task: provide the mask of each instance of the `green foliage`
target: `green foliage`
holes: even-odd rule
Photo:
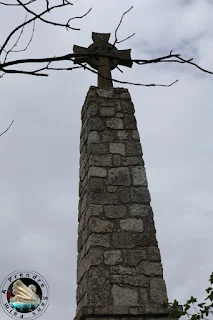
[[[169,318],[179,318],[182,316],[187,315],[189,319],[190,320],[195,320],[208,319],[209,314],[213,314],[213,286],[211,286],[205,290],[207,294],[205,301],[207,300],[210,302],[203,302],[197,303],[197,298],[192,297],[188,299],[184,305],[180,305],[177,300],[172,301],[174,302],[169,302],[168,299],[163,302],[163,307],[168,309],[170,313],[169,314]],[[211,285],[213,284],[213,271],[212,273],[209,280],[209,281]],[[190,310],[194,310],[191,314]]]

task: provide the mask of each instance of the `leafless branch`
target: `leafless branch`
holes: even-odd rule
[[[117,27],[116,26],[115,33],[115,39],[113,45],[114,46],[119,43],[123,42],[128,39],[134,36],[136,34],[134,33],[131,35],[120,41],[118,41],[117,34],[118,30],[121,25],[122,22],[125,15],[126,14],[131,10],[133,9],[133,6],[131,6],[128,10],[123,13]]]
[[[10,128],[12,125],[14,121],[14,119],[4,132],[0,133],[0,137],[1,136],[7,132]]]
[[[14,4],[2,2],[0,2],[0,4],[7,6],[20,6],[20,4]],[[38,0],[31,0],[26,3],[24,4],[27,5],[28,5]]]

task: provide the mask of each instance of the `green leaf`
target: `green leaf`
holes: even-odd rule
[[[201,309],[205,304],[205,302],[201,303],[199,303],[198,305]]]

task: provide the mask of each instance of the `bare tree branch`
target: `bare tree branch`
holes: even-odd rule
[[[12,125],[14,121],[15,120],[13,120],[6,130],[4,132],[0,133],[0,137],[1,136],[7,132],[10,128]]]

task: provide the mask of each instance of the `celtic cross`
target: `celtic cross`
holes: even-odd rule
[[[79,64],[87,62],[94,69],[98,70],[98,87],[101,88],[109,87],[113,87],[112,79],[111,74],[111,70],[115,69],[118,65],[122,65],[128,67],[132,67],[131,54],[130,56],[131,49],[125,50],[119,50],[113,45],[108,42],[110,37],[110,33],[104,34],[106,33],[94,33],[93,31],[92,35],[93,43],[87,48],[74,45],[73,50],[74,54],[78,54],[80,56],[75,57],[74,63]]]

